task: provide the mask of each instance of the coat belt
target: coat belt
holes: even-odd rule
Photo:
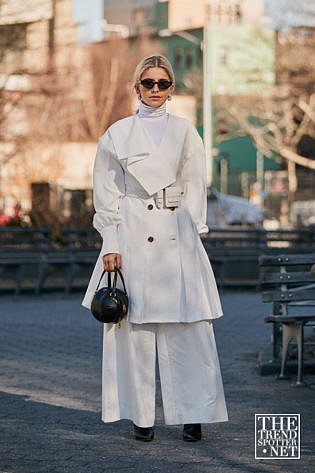
[[[157,208],[169,208],[173,210],[181,205],[181,199],[183,193],[181,187],[177,186],[169,186],[162,189],[152,196],[154,200]],[[125,196],[128,197],[140,199],[142,200],[145,199],[143,196],[126,192]]]

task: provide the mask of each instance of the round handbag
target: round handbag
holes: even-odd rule
[[[113,285],[111,282],[111,273],[108,271],[108,286],[100,289],[99,288],[101,281],[106,271],[104,270],[97,286],[91,305],[91,311],[94,317],[99,321],[103,323],[119,323],[127,315],[128,307],[128,296],[126,291],[125,284],[121,271],[116,266],[114,272]],[[119,275],[124,289],[122,290],[116,288],[117,280],[117,275]]]

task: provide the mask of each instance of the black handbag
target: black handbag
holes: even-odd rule
[[[104,270],[97,286],[91,305],[91,311],[94,317],[99,321],[103,323],[119,323],[127,314],[129,301],[125,286],[125,283],[121,271],[115,267],[114,273],[113,286],[111,282],[111,273],[108,271],[108,286],[100,289],[99,288],[101,281],[106,271]],[[117,280],[117,275],[119,275],[123,286],[123,290],[116,288]]]

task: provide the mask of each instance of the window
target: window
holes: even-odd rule
[[[0,25],[0,58],[2,63],[5,64],[8,73],[8,68],[14,71],[19,70],[23,68],[23,62],[24,52],[26,48],[26,24],[15,24],[11,25]]]
[[[179,69],[183,67],[183,49],[181,48],[176,48],[175,51],[175,62],[174,60],[175,69]]]
[[[186,66],[187,68],[191,68],[194,64],[194,52],[192,47],[190,46],[186,48]]]
[[[143,9],[134,9],[132,13],[132,25],[136,27],[140,27],[145,25],[145,19],[146,21],[145,14],[145,13]]]
[[[241,23],[242,19],[242,12],[240,4],[237,4],[235,8],[235,11],[236,23]]]
[[[227,63],[227,47],[225,46],[220,46],[219,49],[219,61],[221,65],[226,65]]]

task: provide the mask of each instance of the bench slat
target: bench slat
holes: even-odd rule
[[[281,302],[302,301],[315,300],[315,287],[307,289],[295,290],[287,290],[283,291],[278,289],[271,291],[263,291],[262,296],[264,302]]]
[[[291,255],[287,254],[285,255],[281,255],[273,256],[269,255],[265,256],[259,256],[259,262],[260,266],[285,266],[292,265],[311,264],[315,264],[315,254],[305,254]]]
[[[298,322],[310,322],[315,321],[315,315],[306,315],[302,314],[288,315],[282,316],[284,315],[273,315],[275,314],[265,317],[265,321],[274,323],[275,322],[287,323]]]
[[[309,272],[289,272],[281,273],[279,271],[275,272],[266,272],[261,275],[260,282],[263,284],[285,284],[300,283],[315,282],[315,277]]]

